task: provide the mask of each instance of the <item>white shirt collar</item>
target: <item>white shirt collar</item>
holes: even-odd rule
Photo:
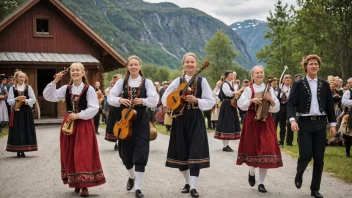
[[[264,86],[265,88],[265,84],[263,83],[260,85],[258,85],[254,83],[253,86],[259,88]]]
[[[76,87],[73,83],[72,86],[73,88],[78,89],[83,88],[84,84],[82,81],[81,84],[77,86]]]
[[[313,81],[317,82],[318,77],[314,78],[316,79],[311,79],[308,75],[306,77],[308,81],[309,83],[309,81]]]
[[[130,76],[129,79],[130,80],[136,81],[141,79],[142,77],[139,75],[138,77],[134,79]]]
[[[24,82],[22,85],[16,84],[16,88],[21,90],[25,88],[26,84]]]

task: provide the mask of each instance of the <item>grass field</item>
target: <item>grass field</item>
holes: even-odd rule
[[[3,128],[2,127],[2,132],[0,134],[0,138],[4,137],[8,135],[8,126],[7,126]]]

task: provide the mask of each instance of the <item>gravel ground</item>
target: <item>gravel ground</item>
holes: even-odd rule
[[[0,198],[17,197],[46,197],[81,197],[73,193],[73,189],[69,189],[67,185],[62,184],[60,176],[59,125],[49,125],[47,126],[37,126],[38,152],[26,152],[26,158],[15,158],[16,153],[6,152],[7,137],[0,139]],[[231,141],[230,146],[236,151],[232,153],[222,152],[222,142],[213,138],[213,133],[209,133],[209,139],[211,163],[211,168],[201,170],[197,190],[201,197],[268,197],[272,198],[287,197],[295,197],[306,198],[311,197],[309,188],[312,173],[312,169],[308,168],[304,175],[302,188],[298,190],[294,185],[294,180],[296,165],[296,160],[283,153],[284,167],[269,170],[265,182],[268,193],[262,194],[257,191],[257,186],[250,187],[247,180],[249,168],[245,165],[240,166],[234,165],[237,154],[238,141]],[[142,186],[144,195],[151,198],[162,197],[191,197],[190,194],[183,194],[179,192],[184,187],[184,179],[177,169],[165,168],[165,162],[169,139],[169,137],[158,133],[158,138],[151,143],[149,159]],[[104,140],[104,130],[100,128],[100,135],[98,135],[98,141],[100,152],[100,156],[107,183],[97,187],[89,188],[90,197],[134,197],[134,189],[129,192],[125,190],[128,174],[119,157],[117,152],[113,150],[114,144]],[[352,186],[332,177],[328,173],[324,173],[320,192],[326,197],[351,197],[352,191]]]

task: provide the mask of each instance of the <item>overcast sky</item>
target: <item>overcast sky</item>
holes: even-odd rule
[[[222,21],[228,25],[230,25],[235,22],[242,21],[247,19],[251,19],[266,20],[266,18],[269,14],[269,10],[274,10],[274,6],[277,2],[277,0],[144,0],[144,1],[153,3],[162,2],[170,2],[174,3],[182,8],[189,7],[195,8],[204,12]],[[287,3],[290,5],[296,5],[296,0],[282,0],[283,3]]]

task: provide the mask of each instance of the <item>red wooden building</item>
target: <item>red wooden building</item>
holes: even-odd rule
[[[82,62],[88,71],[87,77],[91,85],[96,81],[100,81],[103,86],[103,72],[109,71],[123,67],[126,59],[115,50],[86,24],[67,7],[58,0],[29,0],[0,22],[0,72],[12,77],[15,69],[20,69],[29,75],[29,83],[33,88],[40,106],[41,112],[41,117],[54,118],[59,118],[64,116],[66,110],[63,102],[55,103],[51,103],[44,100],[42,96],[43,90],[48,83],[52,81],[54,74],[62,70],[73,62]],[[66,74],[58,86],[67,84],[70,76]]]

